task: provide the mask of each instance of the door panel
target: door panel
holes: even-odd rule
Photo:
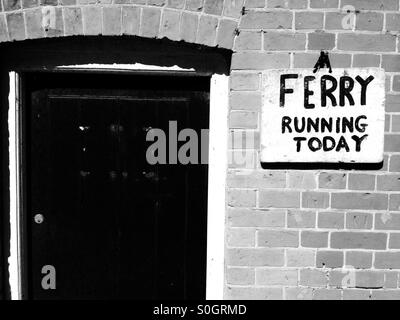
[[[177,81],[177,89],[164,91],[160,82],[149,81],[142,76],[141,87],[148,81],[150,89],[135,90],[121,85],[121,90],[91,87],[82,78],[80,87],[75,84],[67,88],[65,77],[58,87],[55,79],[48,83],[43,79],[42,87],[29,83],[31,78],[27,77],[27,138],[27,199],[29,270],[29,298],[37,299],[205,299],[207,176],[207,165],[149,165],[146,159],[146,150],[152,142],[145,141],[149,128],[162,128],[168,135],[169,121],[177,121],[179,130],[190,127],[200,134],[200,130],[208,128],[208,91],[200,85],[200,90],[193,90],[193,83],[186,89],[181,80]],[[56,290],[43,290],[41,268],[50,264],[56,268]],[[43,214],[44,220],[40,225],[34,221],[35,214]]]

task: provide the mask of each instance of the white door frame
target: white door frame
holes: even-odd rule
[[[225,221],[225,207],[227,161],[229,87],[229,76],[217,74],[211,75],[210,96],[209,160],[208,187],[207,260],[206,300],[222,300],[224,291]],[[9,148],[10,190],[10,223],[11,233],[10,237],[9,278],[12,300],[22,299],[21,272],[21,227],[19,222],[21,215],[21,178],[20,157],[19,92],[18,74],[10,71],[9,116],[8,122],[9,128]],[[55,69],[112,71],[159,71],[190,72],[197,73],[192,69],[183,69],[179,67],[163,67],[138,64],[128,65],[120,65],[91,64],[83,65],[60,66]]]

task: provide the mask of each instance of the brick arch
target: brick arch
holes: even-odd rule
[[[148,38],[167,38],[174,41],[183,41],[213,47],[232,49],[238,23],[242,9],[244,0],[0,0],[2,5],[0,16],[0,42],[15,41],[30,39],[83,35],[91,36],[98,35],[114,36],[125,35],[138,36]]]

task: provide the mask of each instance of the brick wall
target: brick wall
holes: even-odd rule
[[[226,280],[225,298],[238,299],[400,299],[399,277],[400,263],[400,68],[399,39],[400,21],[399,0],[112,0],[1,0],[0,25],[0,42],[48,37],[80,35],[135,35],[151,38],[161,38],[233,49],[229,123],[230,127],[229,154],[233,157],[246,149],[250,159],[246,165],[232,163],[227,174]],[[312,68],[322,49],[330,50],[332,67],[383,67],[387,74],[385,157],[383,168],[379,170],[263,170],[258,161],[261,100],[261,73],[272,68]],[[342,22],[349,14],[340,8],[351,4],[357,12],[354,26],[350,29],[344,28]],[[255,141],[255,146],[242,144],[245,135],[251,135]]]
[[[166,38],[173,40],[232,49],[234,39],[242,8],[242,0],[217,1],[213,0],[1,0],[0,13],[0,42],[49,37],[84,35],[105,35],[109,36],[128,35],[139,36],[149,38]]]
[[[226,298],[272,299],[400,299],[399,279],[400,257],[400,67],[399,41],[400,21],[399,0],[246,0],[245,13],[239,23],[239,34],[235,40],[231,77],[230,146],[232,155],[239,151],[234,149],[246,149],[254,157],[258,157],[258,144],[253,150],[242,143],[248,132],[259,138],[261,99],[261,72],[271,68],[312,68],[317,60],[321,49],[329,50],[332,67],[384,67],[387,75],[386,129],[384,167],[380,170],[263,170],[257,161],[242,168],[236,164],[231,165],[228,174],[227,243],[226,254]],[[354,24],[350,30],[343,27],[342,22],[348,12],[338,9],[351,4],[357,12]]]

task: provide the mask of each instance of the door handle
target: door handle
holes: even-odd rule
[[[44,221],[44,216],[41,214],[37,214],[34,216],[34,220],[36,224],[42,224]]]

